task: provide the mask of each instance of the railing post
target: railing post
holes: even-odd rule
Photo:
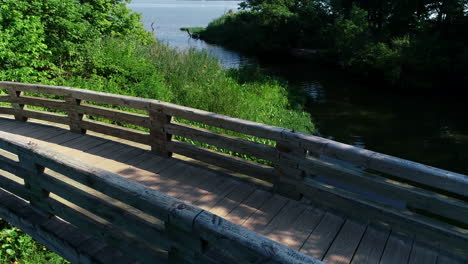
[[[276,149],[280,152],[278,163],[274,164],[276,174],[276,178],[273,187],[274,191],[282,195],[296,200],[300,200],[303,196],[300,191],[297,187],[301,185],[303,181],[304,177],[304,172],[298,169],[297,170],[297,166],[289,166],[285,164],[289,162],[282,157],[281,153],[287,153],[288,155],[292,155],[296,157],[300,160],[306,158],[306,150],[298,146],[295,146],[286,142],[281,141],[277,141]]]
[[[40,208],[42,200],[48,197],[50,193],[44,189],[39,186],[38,179],[45,169],[43,166],[39,165],[29,158],[25,158],[23,155],[19,157],[20,166],[28,172],[22,175],[25,183],[25,187],[30,191],[30,195],[29,199],[30,203],[33,207]]]
[[[75,98],[71,95],[67,95],[69,96],[65,96],[65,100],[69,107],[68,117],[69,119],[70,125],[69,123],[70,131],[72,132],[84,134],[86,133],[86,130],[81,128],[80,123],[83,119],[84,115],[77,112],[77,107],[81,104],[81,100]]]
[[[25,122],[29,119],[27,117],[23,116],[22,112],[24,108],[24,104],[12,103],[12,106],[15,112],[14,116],[16,121],[21,121]],[[16,91],[12,88],[8,88],[6,89],[10,97],[17,99],[20,97],[21,97],[22,93],[21,91]]]
[[[202,210],[182,203],[178,203],[173,205],[171,212],[165,222],[165,230],[170,242],[168,257],[168,263],[206,263],[204,262],[196,261],[203,253],[204,248],[203,241],[197,233],[193,229],[193,223]]]
[[[149,112],[150,122],[150,143],[152,152],[159,156],[166,157],[171,157],[172,153],[167,150],[167,143],[171,141],[172,135],[166,133],[165,129],[165,125],[171,122],[172,117],[164,113],[162,108],[151,104]]]

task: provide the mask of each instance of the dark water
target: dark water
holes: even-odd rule
[[[343,73],[322,69],[320,65],[260,63],[260,66],[270,72],[287,79],[293,89],[302,89],[307,95],[307,111],[310,112],[321,136],[345,143],[461,173],[468,174],[468,105],[460,99],[443,96],[420,96],[412,94],[398,93],[383,89],[377,85],[369,86],[358,80],[348,77]],[[231,1],[186,1],[164,0],[134,0],[130,7],[143,14],[143,21],[147,29],[151,30],[150,23],[155,22],[156,37],[174,47],[181,49],[194,48],[207,50],[220,59],[225,67],[237,67],[241,65],[258,63],[256,60],[242,56],[234,52],[197,40],[190,39],[186,33],[179,31],[179,27],[206,26],[211,20],[236,7],[239,2]],[[441,91],[446,87],[440,87]]]

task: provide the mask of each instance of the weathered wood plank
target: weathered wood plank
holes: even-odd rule
[[[454,199],[450,199],[433,192],[426,191],[417,187],[406,185],[402,183],[393,182],[383,177],[377,175],[355,170],[325,161],[320,160],[313,158],[300,161],[298,168],[312,174],[339,181],[354,187],[394,199],[406,202],[409,208],[416,208],[459,221],[461,222],[468,223],[468,205],[464,202]]]
[[[93,105],[86,104],[82,104],[74,109],[77,113],[98,117],[105,118],[112,121],[121,122],[135,125],[147,128],[150,128],[150,121],[148,116],[140,114],[128,112],[116,109],[112,109]]]
[[[220,128],[240,133],[259,137],[274,140],[278,140],[282,138],[282,133],[285,129],[255,122],[231,117],[223,115],[205,111],[158,101],[152,101],[153,104],[163,108],[165,113],[169,115],[179,117],[188,120],[193,121]]]
[[[425,217],[419,216],[403,210],[398,210],[391,207],[376,204],[372,201],[343,189],[337,189],[333,187],[310,179],[304,187],[303,193],[309,198],[315,202],[328,207],[334,208],[358,219],[373,219],[373,222],[378,222],[384,224],[391,225],[393,230],[397,230],[409,234],[414,234],[416,238],[429,243],[441,243],[441,246],[459,254],[463,254],[465,246],[468,242],[468,235],[467,231],[460,228],[455,228],[451,225]]]
[[[65,96],[64,99],[65,99],[65,103],[69,109],[68,112],[69,125],[70,131],[74,132],[75,133],[85,134],[86,130],[81,128],[79,123],[83,120],[84,116],[83,114],[76,111],[76,108],[81,104],[81,100],[75,98],[71,96]]]
[[[278,158],[278,151],[273,147],[240,138],[218,133],[205,129],[195,127],[179,123],[175,124],[170,124],[166,126],[167,133],[184,137],[193,140],[209,144],[221,148],[227,149],[235,152],[254,156],[258,158],[275,162]]]
[[[413,245],[410,255],[409,261],[408,264],[436,264],[437,258],[437,250],[427,248],[415,242]]]
[[[40,107],[49,108],[57,110],[67,111],[71,108],[62,100],[60,100],[45,98],[30,96],[26,96],[22,95],[22,96],[14,98],[9,102],[14,103],[25,105],[35,106]]]
[[[410,239],[396,235],[392,233],[388,240],[380,262],[380,264],[407,263],[409,259],[413,241]]]
[[[67,124],[68,126],[69,122],[68,118],[66,115],[49,112],[32,110],[27,110],[23,109],[22,111],[21,109],[21,115],[25,116],[24,117],[42,120],[61,124]]]
[[[378,264],[382,255],[387,241],[390,234],[390,230],[386,229],[369,226],[366,231],[362,240],[355,254],[351,263],[354,264]]]
[[[288,199],[283,197],[279,195],[273,195],[256,211],[242,224],[242,226],[252,230],[257,230],[265,228],[270,222],[281,210],[287,203]]]
[[[30,84],[10,82],[0,82],[0,88],[5,89],[12,89],[16,91],[20,91],[46,94],[62,96],[72,96],[77,99],[96,102],[105,104],[109,104],[118,106],[138,109],[143,110],[147,110],[149,106],[148,103],[152,100],[133,97],[99,92],[94,91],[75,88],[59,86],[42,85],[34,84]]]
[[[234,190],[222,199],[210,209],[210,212],[221,217],[223,217],[228,214],[248,197],[256,188],[250,184],[240,183]]]
[[[246,160],[225,154],[202,148],[192,145],[186,143],[178,142],[173,141],[173,142],[168,143],[168,147],[169,151],[183,155],[189,157],[221,167],[230,170],[246,174],[253,177],[270,182],[273,182],[274,169],[270,167],[261,165],[256,163],[250,162]]]
[[[3,160],[0,160],[0,188],[2,188],[26,200],[29,199],[30,195],[31,195],[30,190],[29,190],[23,185],[9,178],[2,170],[3,170],[14,171],[15,168],[13,167],[10,169],[10,167],[6,168],[8,166],[4,165]]]
[[[149,139],[148,134],[139,131],[118,126],[89,120],[85,120],[80,122],[80,126],[82,129],[91,130],[100,133],[114,136],[136,142],[144,144],[149,144]]]
[[[161,257],[156,248],[134,237],[124,233],[112,225],[108,223],[99,222],[70,207],[64,205],[56,200],[49,198],[38,204],[42,209],[50,212],[69,222],[79,228],[86,231],[97,239],[109,245],[117,248],[131,257],[139,260],[143,263],[152,263]]]
[[[38,164],[42,164],[55,171],[64,173],[72,179],[85,185],[92,185],[94,189],[116,199],[123,200],[128,204],[153,216],[160,219],[166,219],[173,205],[174,199],[166,196],[159,192],[149,189],[143,185],[123,178],[103,170],[85,165],[71,158],[63,159],[56,159],[61,155],[48,150],[42,149],[33,144],[28,144],[28,142],[20,138],[10,138],[7,140],[4,139],[0,140],[0,148],[6,148],[12,152],[19,151],[23,153],[28,153]],[[3,132],[0,132],[0,138],[4,138]]]
[[[13,115],[14,115],[15,112],[14,109],[10,107],[0,106],[0,114]]]
[[[346,264],[350,263],[357,248],[366,229],[366,225],[363,223],[359,223],[355,221],[347,219],[331,246],[327,252],[323,260],[325,263],[334,264]]]
[[[338,233],[342,226],[345,221],[343,217],[329,212],[327,212],[321,220],[318,225],[310,235],[307,240],[301,248],[300,252],[314,257],[318,259],[322,259]]]
[[[171,123],[172,116],[165,114],[161,108],[155,107],[151,105],[149,113],[150,127],[150,139],[151,151],[157,155],[163,157],[171,157],[173,153],[168,150],[168,144],[171,140],[172,136],[171,134],[167,133],[166,129],[167,125]]]
[[[22,113],[24,110],[24,104],[12,103],[11,105],[14,110],[14,114],[15,120],[24,122],[27,121],[27,118],[22,115]],[[10,97],[14,100],[22,96],[22,92],[11,89],[7,87],[6,89]]]
[[[161,172],[162,171],[179,162],[177,159],[168,159],[156,156],[150,153],[146,155],[150,158],[144,160],[140,163],[135,164],[134,166],[140,169],[145,170],[152,172],[156,174]]]
[[[140,239],[144,240],[153,245],[163,248],[167,248],[167,241],[163,240],[164,236],[162,230],[152,223],[149,223],[128,211],[107,201],[81,190],[66,183],[53,176],[47,174],[43,174],[35,181],[43,188],[80,207],[104,219],[124,231],[127,231],[135,235]]]
[[[21,229],[33,237],[34,239],[68,260],[74,263],[91,263],[106,264],[95,260],[93,255],[89,251],[77,249],[72,242],[80,238],[81,232],[69,224],[57,218],[49,219],[49,215],[40,213],[36,210],[33,210],[26,202],[11,195],[0,189],[0,217],[6,220],[15,226]],[[59,236],[49,227],[54,224],[62,226],[66,226],[68,232],[63,236]],[[89,242],[93,239],[87,241]]]
[[[292,232],[294,227],[292,224],[304,211],[306,208],[306,206],[298,202],[294,201],[289,201],[276,216],[272,220],[268,225],[263,228],[255,229],[256,232],[284,245],[297,243],[301,243],[304,241],[295,241],[296,238],[292,235]]]
[[[193,229],[208,243],[208,247],[215,248],[226,255],[227,263],[242,263],[253,262],[260,263],[264,262],[281,263],[322,263],[318,260],[310,257],[293,250],[285,246],[279,244],[248,230],[227,221],[208,212],[202,212],[196,218],[193,225]]]
[[[295,142],[311,151],[319,155],[323,155],[340,160],[347,161],[357,165],[372,169],[411,181],[430,186],[467,197],[468,195],[468,178],[464,175],[436,168],[422,164],[367,150],[355,147],[345,144],[322,138],[297,132],[293,133],[287,132],[283,132],[284,139]]]
[[[230,212],[228,215],[224,216],[225,219],[239,225],[241,225],[253,214],[273,195],[269,192],[259,189],[257,189],[241,204]]]
[[[437,264],[459,264],[466,263],[466,260],[465,262],[460,259],[456,258],[452,256],[448,256],[443,254],[439,254],[437,258]]]
[[[285,245],[294,249],[299,250],[304,244],[311,233],[313,232],[324,216],[325,212],[319,208],[315,208],[309,205],[304,211],[291,225],[291,229],[289,232],[291,238],[282,241]]]
[[[236,188],[239,183],[233,180],[227,180],[223,182],[216,188],[216,189],[200,198],[200,199],[194,202],[193,205],[197,206],[205,210],[209,210],[211,208],[222,199]]]

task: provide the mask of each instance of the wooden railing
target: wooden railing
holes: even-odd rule
[[[175,153],[231,170],[271,183],[277,193],[296,199],[306,198],[329,207],[335,208],[356,217],[391,225],[394,229],[411,233],[423,240],[436,243],[451,249],[462,250],[468,246],[468,180],[467,176],[355,147],[318,137],[289,130],[159,101],[97,92],[74,88],[0,82],[0,89],[7,91],[8,95],[0,96],[0,102],[11,103],[11,107],[0,107],[0,114],[14,115],[17,120],[25,121],[29,117],[69,125],[72,131],[83,133],[90,130],[149,145],[156,154],[168,157]],[[268,162],[257,162],[226,154],[210,149],[175,140],[172,136],[177,136],[262,160]],[[184,120],[237,133],[247,137],[268,140],[271,144],[263,144],[242,138],[219,133],[182,123]],[[99,117],[124,124],[129,124],[148,129],[149,133],[88,119],[83,116]],[[146,114],[139,114],[92,105],[96,103],[139,110]],[[58,114],[27,109],[26,105],[44,107],[62,111],[68,114]],[[58,96],[60,100],[39,97],[44,94]],[[27,96],[23,92],[35,93]]]
[[[24,184],[7,177],[0,177],[0,187],[28,201],[36,208],[61,218],[134,259],[142,263],[155,263],[166,258],[168,253],[169,263],[262,263],[267,260],[271,263],[321,263],[321,262],[225,220],[199,208],[192,206],[135,182],[103,170],[85,164],[23,140],[6,139],[7,134],[0,132],[0,149],[6,151],[0,157],[0,168],[24,180]],[[73,263],[81,263],[78,256],[65,256]]]

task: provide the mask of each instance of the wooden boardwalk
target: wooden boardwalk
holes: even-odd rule
[[[24,123],[1,117],[0,122],[0,132],[5,132],[11,139],[18,138],[25,139],[63,154],[63,158],[70,157],[106,170],[192,204],[287,246],[328,263],[439,263],[464,263],[437,248],[416,242],[412,237],[395,232],[391,226],[385,227],[377,226],[370,222],[362,222],[330,209],[318,206],[305,199],[298,201],[286,198],[271,191],[271,185],[259,182],[257,183],[228,175],[226,171],[211,168],[206,164],[180,156],[169,158],[155,156],[146,145],[106,136],[96,133],[90,133],[85,135],[74,133],[63,127],[41,124],[32,122]]]

